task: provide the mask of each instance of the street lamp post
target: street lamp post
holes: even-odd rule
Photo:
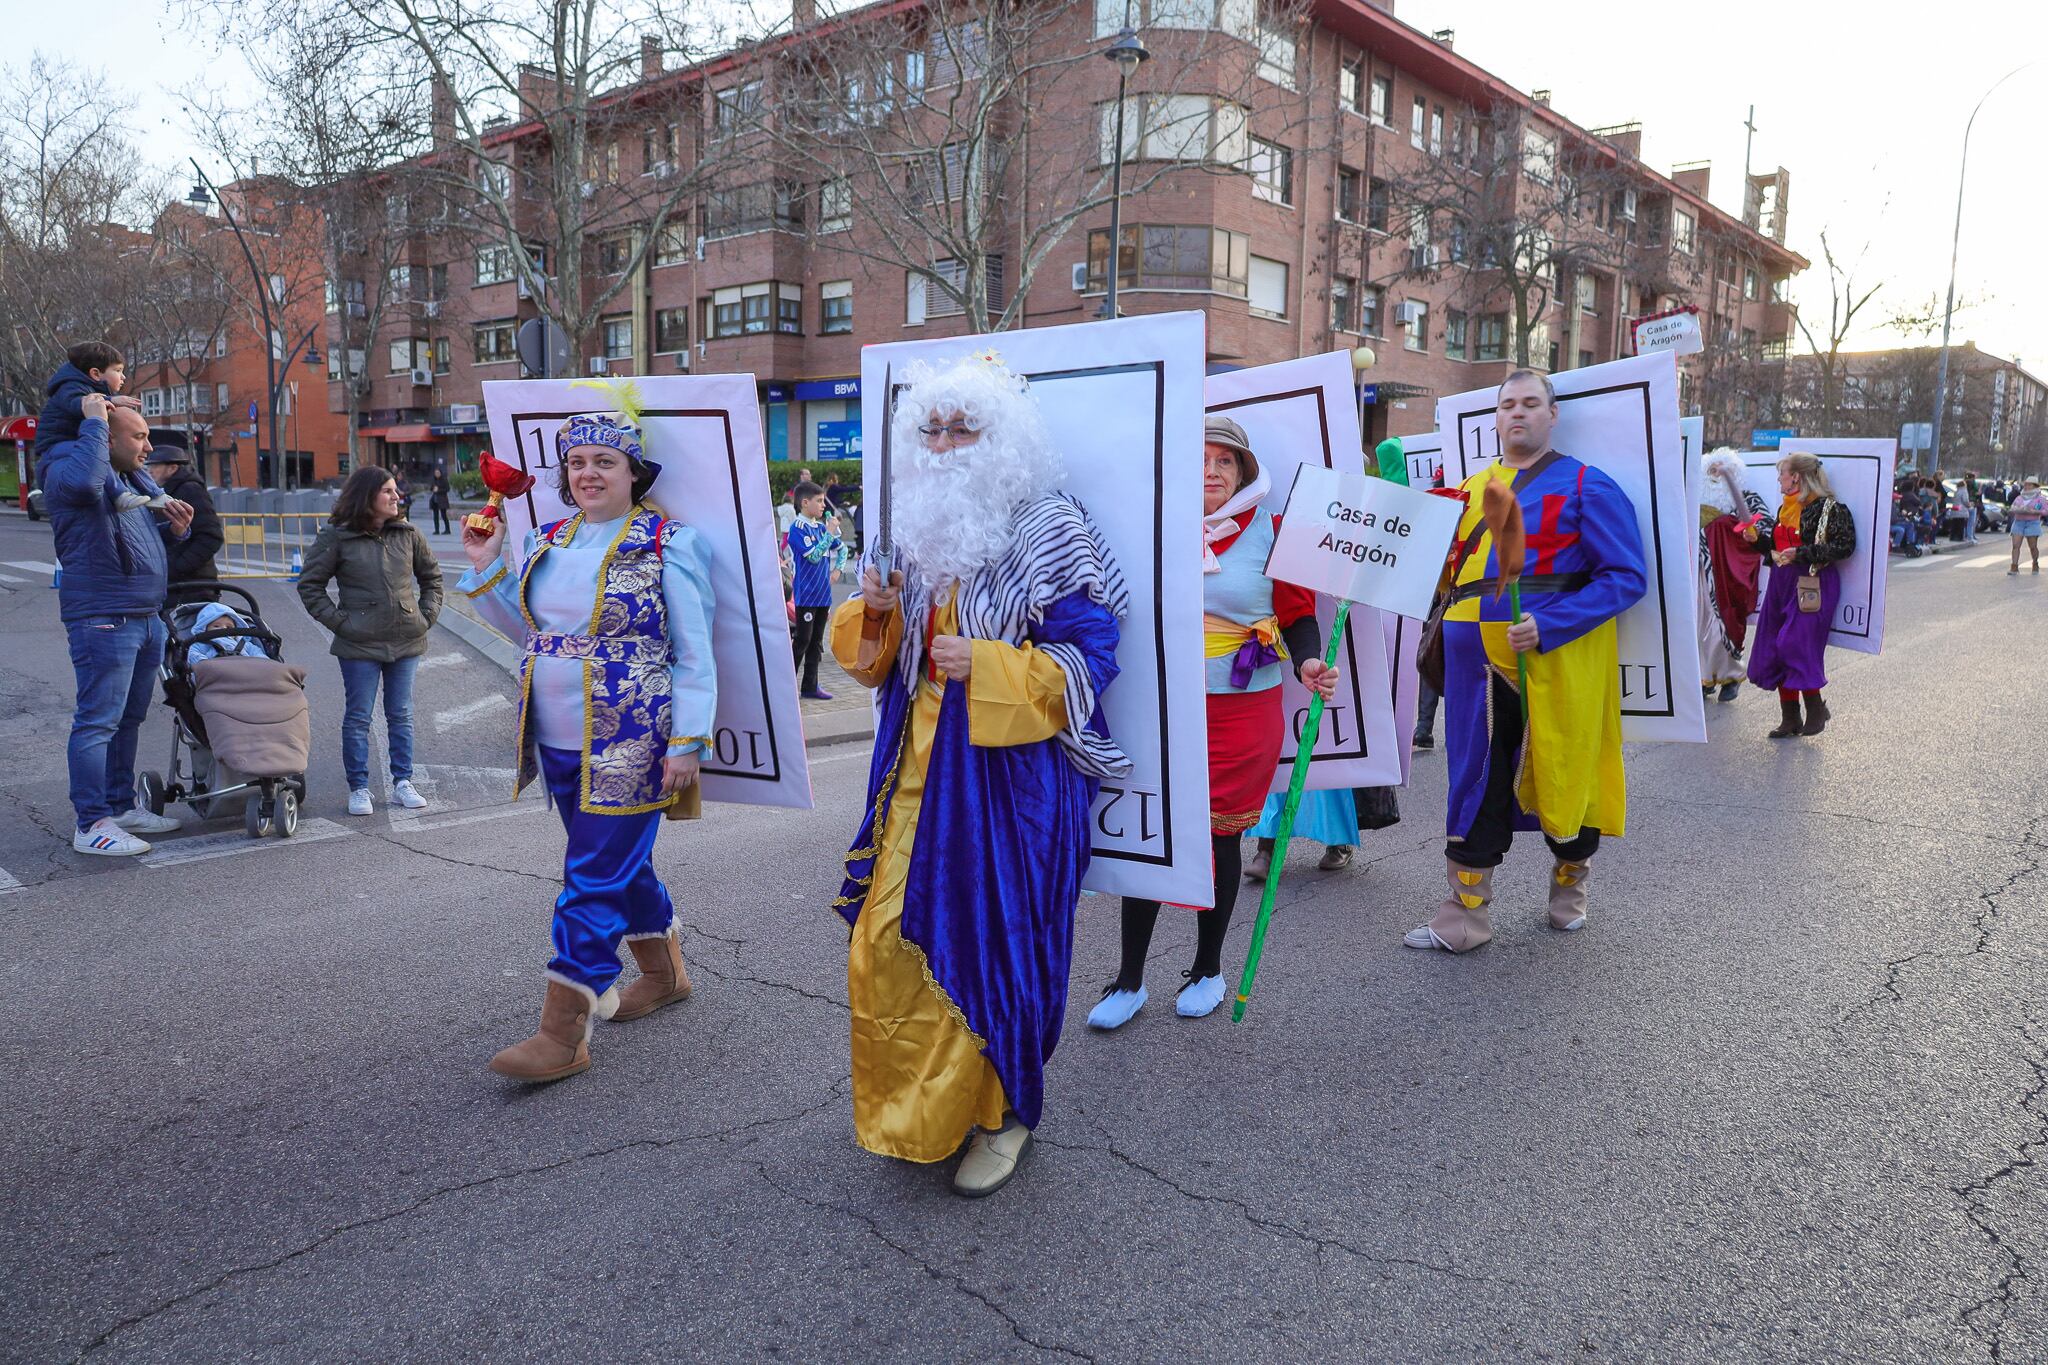
[[[196,205],[217,203],[239,246],[252,273],[264,330],[263,345],[266,362],[266,392],[269,441],[272,449],[274,486],[282,486],[280,461],[277,456],[278,424],[278,389],[276,342],[277,333],[271,318],[269,284],[226,201],[212,185],[195,159],[190,159],[198,179],[187,201]],[[258,437],[258,487],[262,486],[261,466],[262,438]]]
[[[1963,214],[1969,142],[1977,115],[1993,93],[2008,80],[2034,63],[2029,62],[2010,71],[1989,87],[1980,98],[1966,123],[1959,173],[1954,230],[1952,238],[1951,272],[1943,318],[1942,339],[1938,364],[1936,405],[1932,420],[1930,459],[1936,469],[1941,466],[1941,439],[1948,402],[1948,381],[1951,326],[1955,297],[1961,223]]]
[[[1118,66],[1118,96],[1114,126],[1111,216],[1106,291],[1099,317],[1113,319],[1119,316],[1118,293],[1121,246],[1121,180],[1124,158],[1125,105],[1129,78],[1133,71],[1151,56],[1132,29],[1127,24],[1103,55]]]
[[[1356,391],[1362,452],[1371,448],[1367,434],[1366,399],[1364,380],[1364,373],[1376,364],[1377,356],[1373,348],[1363,345],[1353,348],[1350,356],[1354,374],[1354,387]]]

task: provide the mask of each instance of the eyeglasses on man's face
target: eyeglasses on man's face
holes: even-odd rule
[[[971,426],[962,421],[940,424],[929,423],[921,424],[917,429],[922,436],[933,439],[945,436],[955,441],[962,442],[978,439],[980,432],[979,428]]]

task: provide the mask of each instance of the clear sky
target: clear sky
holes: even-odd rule
[[[1657,169],[1704,158],[1713,162],[1712,199],[1739,212],[1747,109],[1757,107],[1753,166],[1791,170],[1790,244],[1816,262],[1794,294],[1809,316],[1826,317],[1828,293],[1818,242],[1822,229],[1865,281],[1885,284],[1862,318],[1856,345],[1897,344],[1881,324],[1894,308],[1909,308],[1946,288],[1961,136],[1972,106],[1992,81],[2025,61],[2038,62],[1994,94],[1976,123],[1965,207],[1959,293],[1980,302],[1958,316],[1955,335],[2048,373],[2048,272],[2040,264],[2048,211],[2048,181],[2035,170],[2037,130],[2048,126],[2048,3],[2043,0],[1863,0],[1696,0],[1684,5],[1647,0],[1397,0],[1398,17],[1426,31],[1452,27],[1459,51],[1522,89],[1550,88],[1558,111],[1588,127],[1642,121],[1645,159]],[[88,25],[64,5],[16,2],[9,27],[13,54],[37,50],[100,66],[139,101],[135,124],[150,160],[170,165],[194,148],[183,117],[181,91],[208,88],[247,92],[247,71],[170,6],[133,0],[97,0]]]

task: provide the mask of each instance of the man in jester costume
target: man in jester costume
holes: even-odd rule
[[[1646,592],[1646,571],[1635,509],[1607,474],[1549,446],[1558,408],[1548,378],[1527,369],[1512,372],[1500,388],[1496,418],[1502,457],[1460,486],[1466,505],[1453,551],[1451,603],[1443,619],[1444,690],[1449,778],[1446,857],[1449,893],[1432,919],[1405,935],[1408,947],[1464,952],[1491,941],[1492,878],[1519,828],[1540,830],[1555,860],[1547,904],[1549,927],[1570,933],[1585,926],[1590,861],[1603,838],[1623,835],[1626,816],[1616,618]],[[1503,582],[1498,550],[1482,511],[1485,489],[1496,481],[1512,492],[1526,540],[1525,570],[1519,580],[1520,621]]]
[[[1099,702],[1118,671],[1115,653],[1128,607],[1125,584],[1107,546],[1081,504],[1057,491],[1063,472],[1027,383],[988,353],[940,366],[911,365],[892,420],[894,486],[870,491],[870,507],[888,496],[899,570],[878,574],[871,548],[858,595],[840,606],[830,623],[833,653],[852,678],[880,691],[877,736],[864,819],[849,855],[838,909],[852,926],[849,962],[854,1117],[858,1141],[871,1152],[923,1164],[943,1161],[973,1136],[954,1177],[955,1192],[971,1197],[993,1193],[1011,1177],[1041,1116],[1045,1066],[1059,1038],[1066,1002],[1076,901],[1091,852],[1089,814],[1102,777],[1127,773],[1131,764],[1109,735]]]
[[[502,561],[504,520],[492,518],[487,531],[465,526],[464,547],[473,567],[458,583],[492,627],[526,647],[521,674],[517,790],[540,776],[565,828],[564,886],[555,903],[543,1010],[536,1034],[495,1054],[491,1070],[525,1083],[555,1081],[588,1069],[593,1019],[634,1020],[688,997],[692,987],[681,958],[674,905],[653,867],[652,852],[665,812],[695,785],[716,710],[708,556],[696,534],[645,501],[660,467],[643,456],[634,389],[625,383],[608,389],[618,410],[572,416],[558,429],[556,489],[575,515],[530,531],[516,560]],[[619,990],[622,943],[640,974]]]

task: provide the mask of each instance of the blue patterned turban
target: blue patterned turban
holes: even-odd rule
[[[618,449],[636,463],[644,462],[640,437],[636,427],[608,413],[594,413],[575,415],[562,424],[557,435],[558,456],[565,456],[570,449],[580,446],[600,446]]]

